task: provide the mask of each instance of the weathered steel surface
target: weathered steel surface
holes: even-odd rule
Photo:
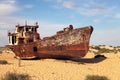
[[[80,58],[85,56],[89,49],[89,43],[91,34],[93,30],[93,28],[92,26],[88,26],[81,28],[73,29],[73,27],[71,24],[68,28],[64,28],[64,30],[60,31],[59,31],[54,35],[50,37],[45,37],[47,38],[40,39],[39,35],[36,30],[37,27],[38,29],[38,24],[36,28],[36,26],[31,26],[26,28],[25,26],[22,26],[24,28],[20,28],[21,30],[20,32],[20,30],[15,33],[9,33],[9,37],[13,36],[15,37],[11,40],[15,42],[11,42],[10,45],[7,46],[12,49],[16,56],[22,58],[31,58],[35,57],[40,58],[69,58],[67,59],[74,58]],[[30,29],[32,30],[27,30],[27,28]],[[15,38],[17,40],[12,40]],[[11,46],[11,43],[15,43],[13,44]],[[18,26],[18,28],[21,27],[21,26]],[[25,30],[22,30],[23,29]]]

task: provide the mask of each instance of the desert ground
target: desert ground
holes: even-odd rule
[[[94,53],[92,52],[88,52],[86,56],[80,61],[64,60],[49,59],[33,60],[20,60],[20,66],[18,65],[19,61],[19,60],[16,59],[12,57],[14,57],[14,53],[1,52],[3,53],[1,54],[0,55],[0,60],[4,60],[8,61],[8,64],[2,65],[0,63],[0,78],[6,74],[8,72],[14,72],[24,74],[29,74],[31,79],[32,80],[85,80],[87,75],[93,75],[104,76],[108,78],[110,80],[120,80],[120,52],[114,53],[104,53],[104,54],[107,58],[103,60],[98,61],[94,59],[91,59],[91,63],[89,59],[94,57]],[[85,62],[84,63],[84,59],[86,59]],[[86,62],[87,58],[88,60],[88,62]]]

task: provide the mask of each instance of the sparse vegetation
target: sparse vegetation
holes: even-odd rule
[[[104,76],[92,75],[88,75],[85,80],[110,80],[108,78]]]
[[[120,48],[120,46],[117,46],[117,48]]]
[[[120,49],[117,50],[120,52]]]
[[[103,48],[101,48],[97,51],[99,52],[94,53],[96,54],[107,53],[113,52],[114,51],[109,49]]]
[[[102,49],[98,46],[96,46],[91,48],[98,50]]]
[[[30,80],[30,78],[28,74],[20,74],[8,72],[0,79],[3,80]]]
[[[116,51],[117,50],[117,54],[113,54],[115,53],[113,52],[107,54],[100,54],[100,57],[102,56],[101,55],[105,55],[108,59],[101,58],[96,59],[93,59],[96,61],[91,60],[90,62],[93,61],[92,63],[87,63],[87,61],[89,62],[89,58],[98,57],[99,57],[99,55],[96,56],[95,57],[94,52],[97,52],[98,50],[90,48],[91,52],[88,53],[85,58],[85,62],[81,60],[81,62],[78,60],[76,60],[76,62],[69,60],[60,60],[50,59],[34,60],[22,60],[22,63],[20,68],[18,65],[18,60],[14,59],[13,60],[14,54],[9,54],[5,52],[2,54],[0,54],[0,60],[5,60],[9,63],[6,65],[1,65],[0,63],[0,80],[68,80],[66,79],[76,80],[74,79],[83,80],[115,80],[113,79],[119,80],[119,67],[115,67],[117,66],[120,66],[118,63],[119,63],[120,57],[120,52],[118,52],[119,49],[120,51],[120,48],[115,48]],[[105,46],[99,46],[97,47],[109,49],[111,50],[114,50],[114,48],[113,47]],[[13,74],[8,76],[10,77],[7,77],[8,74]],[[20,76],[22,77],[18,79],[18,76]],[[111,73],[114,73],[114,75],[111,75]],[[23,77],[28,77],[24,79],[23,78]],[[92,70],[94,72],[91,74]],[[90,47],[94,47],[96,46],[92,46]],[[84,75],[81,77],[79,76]],[[96,63],[93,63],[94,61]],[[88,60],[86,61],[87,58]],[[78,73],[80,74],[75,74]],[[96,73],[98,74],[93,74]],[[97,61],[98,59],[98,63]],[[112,66],[111,64],[112,62]],[[44,65],[44,69],[43,67]],[[60,76],[59,74],[60,72]],[[9,64],[10,63],[12,64]],[[51,64],[53,65],[50,65]],[[11,72],[13,73],[10,73]],[[24,76],[21,76],[22,75]],[[50,76],[47,76],[48,75]],[[17,79],[16,78],[17,76]]]
[[[0,64],[7,64],[9,63],[5,60],[0,60]]]
[[[111,49],[108,48],[104,48],[105,46],[102,45],[99,45],[99,46],[91,46],[90,48],[92,49],[98,50],[94,52],[95,53],[95,55],[98,55],[103,53],[112,53],[113,52],[114,53],[120,52],[120,50],[119,47],[108,46],[111,47]],[[102,46],[103,46],[103,47]],[[113,48],[113,49],[112,49]]]

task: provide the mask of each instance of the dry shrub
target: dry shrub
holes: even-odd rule
[[[5,60],[0,60],[0,64],[7,64],[9,63]]]
[[[85,80],[110,80],[108,78],[104,76],[92,75],[88,75]]]
[[[15,73],[7,72],[0,80],[30,80],[30,78],[28,74],[19,74]]]

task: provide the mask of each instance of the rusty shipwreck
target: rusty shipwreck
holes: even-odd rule
[[[9,45],[7,45],[15,54],[16,57],[22,59],[42,58],[64,58],[69,59],[76,58],[80,58],[85,56],[89,49],[89,43],[91,34],[93,30],[93,28],[92,26],[88,26],[81,28],[73,29],[73,26],[71,25],[68,26],[70,27],[65,28],[62,30],[57,32],[55,35],[41,39],[39,33],[38,34],[37,30],[39,27],[38,23],[34,24],[36,25],[23,25],[25,26],[16,25],[15,30],[15,31],[11,33],[11,32],[8,33],[9,39]]]

